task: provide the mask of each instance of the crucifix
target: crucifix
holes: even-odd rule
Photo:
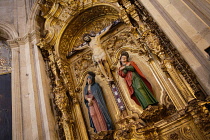
[[[117,20],[110,25],[105,28],[98,33],[92,32],[88,34],[84,34],[83,37],[83,39],[85,42],[79,46],[74,48],[73,49],[67,56],[67,58],[69,58],[74,54],[79,51],[88,48],[90,48],[93,53],[93,55],[92,57],[94,62],[96,62],[102,73],[105,77],[107,81],[113,81],[113,78],[110,69],[107,59],[106,54],[103,48],[102,47],[101,42],[101,38],[112,28],[121,22],[122,21]]]
[[[116,84],[115,83],[111,72],[110,67],[107,60],[106,54],[101,44],[101,38],[111,29],[120,23],[123,23],[119,20],[116,20],[110,25],[106,27],[98,33],[92,32],[88,34],[84,34],[83,37],[84,43],[76,47],[74,47],[72,51],[68,53],[67,58],[67,59],[69,58],[78,52],[79,52],[84,49],[89,48],[90,48],[93,53],[93,55],[92,57],[94,62],[96,62],[102,73],[105,77],[107,81],[108,81],[113,94],[115,98],[116,104],[117,102],[118,107],[121,111],[125,110],[125,107],[124,102],[123,102]]]

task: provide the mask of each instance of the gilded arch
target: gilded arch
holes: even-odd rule
[[[78,46],[83,43],[82,39],[82,35],[91,31],[99,32],[102,29],[108,25],[115,20],[117,20],[119,17],[119,11],[117,11],[117,9],[112,6],[108,5],[96,5],[83,11],[83,12],[75,14],[76,16],[68,22],[67,26],[66,26],[64,31],[60,33],[61,36],[59,40],[59,43],[56,44],[56,51],[59,56],[64,57],[66,56],[67,52],[71,50],[73,46]]]

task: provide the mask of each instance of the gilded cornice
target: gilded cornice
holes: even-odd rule
[[[2,75],[9,74],[13,71],[11,70],[6,72],[0,73],[0,75]]]

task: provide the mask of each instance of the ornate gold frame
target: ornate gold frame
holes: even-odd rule
[[[48,31],[45,37],[41,39],[38,45],[42,50],[44,55],[48,61],[49,71],[56,108],[55,109],[58,115],[57,120],[59,127],[60,137],[65,137],[65,139],[117,139],[121,140],[128,139],[167,139],[179,137],[186,138],[198,138],[200,139],[209,137],[209,130],[205,123],[209,123],[209,119],[202,119],[205,116],[209,118],[209,112],[206,106],[209,102],[200,102],[197,100],[198,96],[206,96],[196,79],[191,69],[164,34],[141,4],[137,1],[131,2],[127,0],[115,1],[81,1],[61,0],[57,1],[49,0],[44,3],[40,4],[45,20],[45,30]],[[121,112],[115,108],[117,115],[113,116],[116,129],[112,131],[103,132],[95,134],[89,131],[87,124],[84,118],[85,116],[81,101],[78,95],[82,92],[80,87],[84,84],[83,80],[87,72],[86,68],[75,68],[76,65],[85,61],[90,68],[89,70],[95,70],[94,64],[93,66],[90,59],[91,51],[87,50],[67,60],[66,55],[74,47],[82,43],[82,34],[92,31],[99,31],[118,18],[123,20],[124,24],[118,27],[103,38],[101,43],[105,46],[106,52],[109,56],[109,63],[116,81],[121,81],[116,75],[116,67],[120,53],[125,50],[142,59],[141,63],[145,63],[162,90],[161,101],[159,106],[153,107],[148,110],[143,110],[139,107],[133,106],[123,93],[128,92],[124,89],[120,89],[123,99],[126,104],[126,110]],[[170,126],[179,126],[179,129],[175,130],[170,129]],[[121,46],[120,43],[125,43],[123,39],[130,42]],[[98,79],[104,86],[103,77]],[[108,50],[114,48],[118,48],[112,52]],[[117,82],[118,86],[123,82]],[[193,132],[193,136],[188,135]],[[110,54],[114,52],[115,56]],[[200,130],[197,128],[198,123]],[[121,42],[115,44],[116,41]],[[174,108],[174,111],[169,110]],[[74,72],[79,69],[77,73]]]

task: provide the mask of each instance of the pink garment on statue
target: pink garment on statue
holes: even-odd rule
[[[97,102],[93,95],[92,95],[90,91],[88,91],[88,95],[85,95],[86,100],[88,98],[92,98],[92,104],[93,105],[89,106],[90,115],[94,124],[95,128],[97,132],[103,131],[107,131],[107,127],[106,122],[104,118],[103,114],[102,114]]]

